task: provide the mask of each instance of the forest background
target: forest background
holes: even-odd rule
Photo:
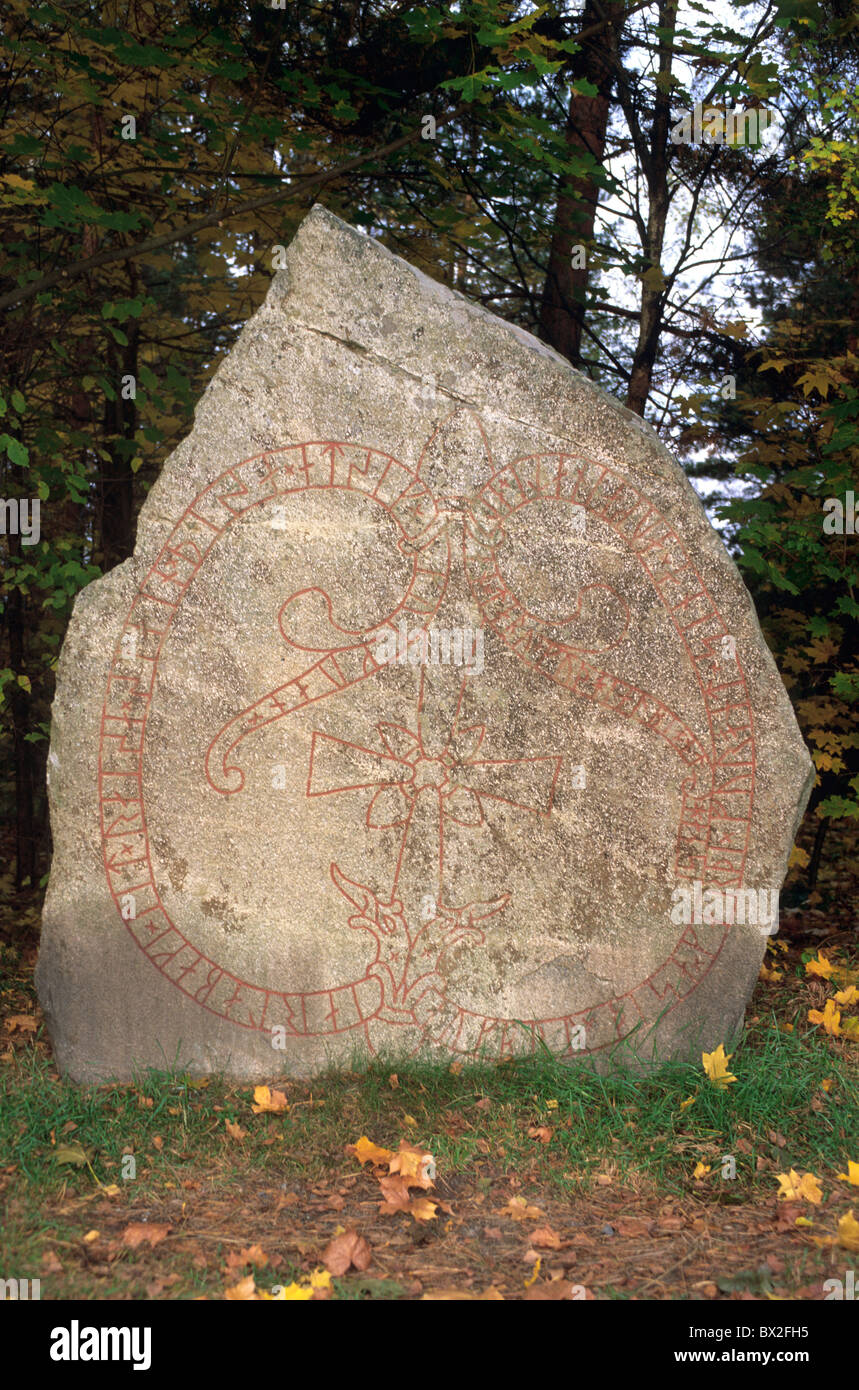
[[[51,856],[45,773],[57,657],[76,593],[133,552],[137,513],[167,454],[189,430],[195,400],[266,291],[282,249],[316,200],[437,278],[540,337],[652,424],[681,460],[742,571],[819,771],[782,902],[857,919],[842,878],[859,840],[859,543],[851,521],[859,451],[859,242],[859,13],[850,0],[733,0],[714,6],[684,0],[415,4],[394,0],[285,0],[271,4],[67,0],[60,5],[8,0],[2,23],[0,170],[0,487],[6,530],[0,537],[0,888],[11,905],[7,939],[35,919]],[[758,114],[722,140],[679,128],[697,108]]]

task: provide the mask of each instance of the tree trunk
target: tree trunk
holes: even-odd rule
[[[593,177],[569,177],[559,187],[549,260],[540,309],[539,336],[577,366],[581,361],[581,342],[589,271],[586,260],[592,248],[599,187]],[[615,58],[624,9],[623,4],[586,0],[580,23],[583,29],[605,18],[609,22],[571,58],[570,81],[587,78],[598,90],[594,97],[572,91],[566,126],[566,147],[570,160],[585,150],[601,163],[604,153]],[[584,248],[573,266],[573,247]]]

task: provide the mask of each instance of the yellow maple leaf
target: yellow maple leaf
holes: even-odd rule
[[[824,1078],[821,1082],[821,1087],[827,1094],[831,1091],[834,1084],[834,1078]]]
[[[710,1173],[711,1169],[711,1165],[705,1165],[702,1161],[698,1161],[692,1175],[694,1179],[702,1179]]]
[[[285,1094],[277,1090],[272,1090],[267,1086],[257,1086],[254,1090],[254,1103],[251,1107],[254,1114],[267,1113],[284,1113],[290,1108]]]
[[[403,1140],[397,1153],[391,1156],[389,1162],[389,1171],[393,1174],[399,1173],[410,1186],[419,1186],[426,1189],[434,1185],[429,1175],[435,1173],[435,1162],[432,1154],[423,1149],[415,1147]]]
[[[329,1270],[322,1268],[316,1268],[310,1276],[310,1284],[312,1289],[331,1289],[331,1274]]]
[[[859,1163],[848,1159],[847,1168],[847,1173],[841,1173],[837,1175],[837,1180],[841,1181],[845,1181],[852,1185],[859,1187]]]
[[[818,1179],[810,1171],[801,1176],[792,1168],[787,1174],[783,1173],[775,1175],[780,1185],[777,1197],[792,1200],[804,1200],[816,1205],[820,1204],[823,1196]]]
[[[836,968],[818,951],[817,958],[805,962],[805,972],[811,975],[815,975],[825,979],[831,978]]]
[[[842,1248],[859,1253],[859,1226],[852,1209],[839,1220],[837,1237],[838,1243]]]
[[[769,970],[763,962],[760,967],[759,978],[766,982],[777,982],[783,978],[783,972],[776,969]]]
[[[841,1015],[831,998],[826,1000],[824,1010],[811,1009],[808,1013],[808,1020],[815,1024],[822,1024],[826,1033],[830,1036],[836,1037],[840,1035],[841,1031],[840,1023]]]
[[[267,1293],[260,1291],[257,1297],[262,1301],[310,1301],[313,1297],[313,1289],[309,1287],[306,1288],[294,1282],[287,1286],[279,1286],[277,1293]]]
[[[375,1165],[386,1165],[394,1156],[394,1151],[376,1145],[365,1136],[361,1136],[355,1145],[346,1145],[346,1152],[355,1156],[362,1165],[369,1162]]]
[[[849,985],[844,989],[836,993],[834,997],[835,1003],[842,1007],[850,1007],[859,1001],[859,989],[854,985]]]
[[[702,1053],[702,1062],[706,1075],[711,1082],[720,1089],[726,1089],[729,1084],[736,1082],[737,1078],[727,1070],[727,1064],[733,1054],[725,1054],[724,1045],[720,1044],[718,1048],[710,1054]]]

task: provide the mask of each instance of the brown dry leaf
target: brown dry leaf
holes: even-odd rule
[[[536,1283],[526,1289],[523,1297],[525,1301],[557,1301],[568,1300],[572,1297],[574,1286],[571,1281],[562,1278],[541,1283]]]
[[[345,1206],[345,1200],[343,1196],[339,1194],[331,1194],[326,1200],[324,1204],[326,1209],[336,1211],[342,1211]]]
[[[42,1256],[41,1265],[42,1272],[45,1276],[52,1275],[60,1275],[64,1272],[63,1267],[55,1251],[53,1250],[46,1250]]]
[[[533,1139],[537,1139],[542,1143],[546,1144],[550,1142],[553,1134],[553,1129],[549,1126],[543,1125],[529,1127],[527,1132],[529,1137]]]
[[[614,1223],[616,1232],[623,1237],[637,1237],[649,1235],[653,1226],[653,1222],[643,1218],[631,1217],[627,1218],[620,1218]]]
[[[23,1032],[35,1032],[38,1021],[34,1016],[25,1014],[19,1015],[9,1015],[5,1020],[5,1026],[7,1030],[11,1032],[17,1029]]]
[[[536,1228],[529,1236],[531,1246],[537,1249],[545,1249],[560,1250],[562,1246],[561,1238],[549,1225]]]
[[[491,1098],[485,1097],[475,1103],[475,1108],[482,1111],[485,1111],[489,1109],[491,1105]]]
[[[269,1262],[269,1258],[258,1243],[252,1246],[238,1251],[232,1251],[227,1254],[226,1261],[226,1271],[231,1274],[249,1263],[259,1267],[265,1267]]]
[[[333,1276],[343,1275],[352,1267],[360,1271],[366,1270],[371,1262],[371,1250],[367,1241],[354,1230],[347,1230],[330,1241],[323,1253],[322,1259],[326,1267]]]
[[[238,1124],[233,1122],[225,1118],[225,1128],[228,1136],[235,1140],[241,1140],[246,1137],[247,1131]]]
[[[408,1181],[400,1174],[392,1174],[379,1179],[379,1185],[386,1200],[379,1205],[380,1214],[393,1214],[398,1211],[408,1211],[411,1199]]]
[[[499,1210],[498,1214],[505,1215],[516,1221],[529,1220],[538,1220],[546,1214],[539,1208],[528,1204],[525,1198],[513,1195],[505,1207]]]
[[[163,1241],[172,1229],[169,1224],[149,1223],[132,1223],[123,1230],[120,1243],[124,1246],[135,1249],[144,1244],[148,1244],[153,1247]]]
[[[226,1289],[224,1295],[225,1300],[232,1301],[260,1301],[257,1293],[253,1274],[249,1274],[235,1285]]]
[[[494,1285],[490,1285],[484,1292],[478,1294],[470,1291],[453,1288],[444,1288],[433,1290],[422,1295],[422,1301],[504,1301],[504,1296]]]
[[[162,1136],[155,1134],[152,1140],[154,1148],[159,1152],[163,1150],[164,1141]]]
[[[365,1136],[362,1136],[355,1145],[346,1145],[346,1153],[357,1158],[361,1164],[370,1163],[380,1166],[387,1165],[394,1156],[394,1151],[376,1145]]]
[[[391,1073],[388,1078],[388,1083],[391,1089],[397,1089],[399,1086],[399,1081],[397,1073]]]
[[[254,1102],[251,1107],[253,1114],[268,1113],[281,1113],[288,1112],[290,1108],[285,1094],[280,1091],[271,1089],[267,1086],[256,1086],[254,1090]]]
[[[449,1066],[449,1073],[455,1076],[460,1075],[463,1069],[463,1062],[455,1061]]]

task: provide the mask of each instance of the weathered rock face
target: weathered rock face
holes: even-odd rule
[[[743,583],[680,468],[650,430],[539,343],[429,279],[318,207],[304,221],[267,296],[200,401],[191,435],[172,453],[142,512],[135,557],[80,594],[62,655],[49,761],[54,851],[37,980],[61,1067],[76,1080],[129,1076],[135,1067],[174,1065],[259,1079],[376,1051],[499,1055],[545,1045],[563,1056],[638,1060],[699,1052],[731,1039],[760,966],[773,905],[812,776],[811,765]]]

